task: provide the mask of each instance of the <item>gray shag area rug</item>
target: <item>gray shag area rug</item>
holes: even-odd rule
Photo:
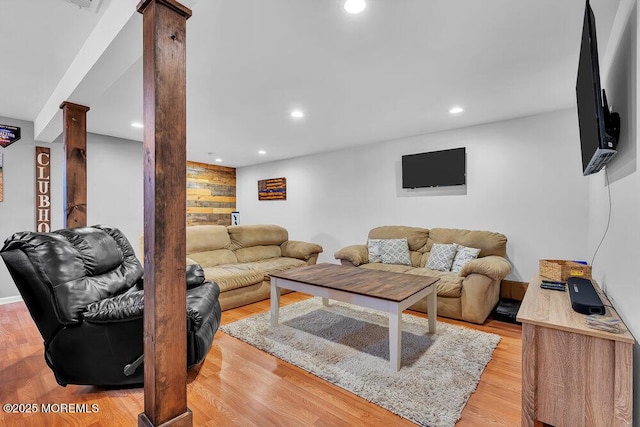
[[[451,426],[456,423],[468,399],[475,389],[483,371],[500,339],[497,335],[439,322],[434,335],[429,334],[427,319],[403,313],[402,336],[402,368],[397,373],[389,367],[388,318],[384,313],[334,301],[324,308],[319,297],[280,307],[280,325],[270,328],[270,313],[263,313],[222,326],[221,330],[252,345],[330,382],[419,425],[430,426]]]

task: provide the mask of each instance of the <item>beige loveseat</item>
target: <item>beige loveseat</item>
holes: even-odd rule
[[[288,233],[285,228],[275,225],[247,225],[233,226],[211,225],[187,226],[186,234],[187,264],[200,264],[204,270],[206,279],[217,283],[221,291],[219,299],[222,309],[226,310],[269,298],[270,294],[270,284],[269,273],[315,264],[323,248],[319,245],[305,242],[288,240]]]
[[[385,226],[372,229],[368,235],[368,239],[407,239],[409,248],[411,265],[369,263],[368,245],[353,245],[344,248],[335,253],[335,258],[340,260],[343,265],[350,265],[372,269],[410,274],[431,276],[440,278],[437,287],[438,315],[480,324],[484,322],[497,303],[500,295],[500,283],[511,271],[511,264],[505,259],[507,238],[502,234],[494,232],[439,228],[431,229],[401,226]],[[477,259],[471,261],[464,265],[459,273],[438,271],[425,268],[433,243],[441,243],[445,244],[456,243],[463,246],[481,249]],[[409,309],[427,312],[426,301],[422,300]]]

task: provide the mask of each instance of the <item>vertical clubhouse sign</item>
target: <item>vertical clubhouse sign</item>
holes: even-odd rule
[[[50,195],[50,149],[46,147],[41,147],[35,146],[36,154],[36,232],[51,232],[50,217],[51,206]]]

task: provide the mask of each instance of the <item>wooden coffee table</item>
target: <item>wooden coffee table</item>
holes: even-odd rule
[[[271,278],[271,326],[278,326],[280,290],[284,288],[302,292],[321,297],[323,305],[327,306],[329,299],[336,300],[385,312],[389,315],[389,343],[391,368],[397,371],[401,366],[401,312],[423,298],[427,297],[429,333],[434,333],[436,329],[437,301],[435,284],[440,278],[381,271],[324,263],[270,274]]]

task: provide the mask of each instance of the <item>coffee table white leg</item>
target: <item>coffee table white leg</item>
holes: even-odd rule
[[[434,283],[432,292],[427,296],[427,307],[428,315],[429,333],[435,333],[436,331],[437,304],[437,298],[436,291]]]
[[[277,326],[279,322],[279,317],[280,289],[277,285],[277,278],[271,278],[271,296],[270,294],[271,313],[270,320],[271,326]]]
[[[323,296],[322,301],[322,305],[325,306],[329,306],[329,302],[328,298],[324,298]]]
[[[397,371],[400,369],[401,365],[401,313],[389,313],[389,340],[390,362],[391,369]]]

